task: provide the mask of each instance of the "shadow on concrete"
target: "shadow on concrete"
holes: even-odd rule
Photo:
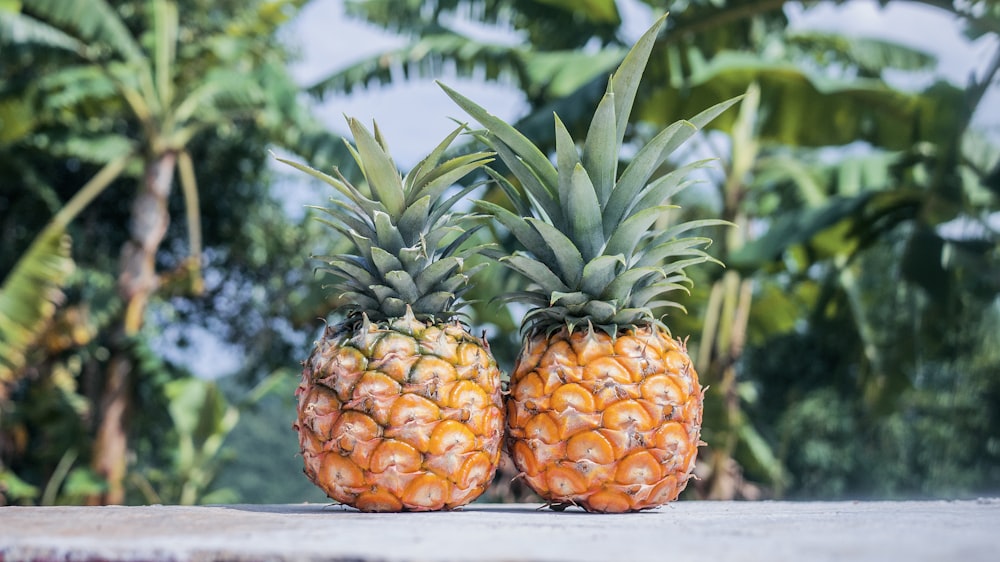
[[[581,508],[570,507],[562,511],[552,510],[541,504],[478,504],[474,503],[454,510],[450,510],[418,512],[403,512],[402,516],[421,514],[430,516],[454,513],[505,513],[529,516],[533,514],[548,516],[588,516],[592,517],[603,515],[588,513]],[[231,504],[210,506],[219,508],[256,513],[310,515],[318,515],[340,513],[372,515],[386,515],[379,513],[364,513],[345,505],[332,503],[328,504],[307,503],[305,504]],[[655,510],[620,514],[612,514],[613,517],[623,517],[656,514]]]
[[[358,511],[345,505],[335,504],[236,504],[216,505],[210,506],[231,510],[259,513],[288,514],[299,514],[344,513],[358,513]]]

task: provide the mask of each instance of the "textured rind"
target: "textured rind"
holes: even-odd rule
[[[307,476],[333,500],[367,511],[425,511],[457,508],[476,499],[490,485],[499,462],[503,423],[500,372],[485,342],[469,334],[460,324],[426,325],[411,318],[390,324],[363,323],[355,333],[341,333],[329,327],[304,365],[301,382],[297,390],[298,412],[296,424]]]
[[[703,390],[682,341],[674,340],[664,329],[656,326],[623,330],[614,338],[599,330],[578,330],[570,334],[565,328],[546,337],[544,333],[529,337],[516,363],[507,403],[507,446],[513,460],[528,486],[552,504],[574,504],[594,512],[623,512],[650,509],[674,500],[686,486],[695,464],[702,420]]]

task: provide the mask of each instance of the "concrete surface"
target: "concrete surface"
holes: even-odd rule
[[[594,515],[572,510],[560,513],[536,510],[536,505],[473,505],[455,512],[387,514],[363,514],[341,507],[311,504],[263,506],[241,505],[211,507],[0,507],[0,561],[189,560],[476,561],[738,561],[933,561],[994,562],[1000,560],[1000,498],[957,502],[680,502],[648,512],[619,515]]]

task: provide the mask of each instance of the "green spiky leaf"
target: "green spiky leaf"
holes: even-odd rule
[[[384,250],[380,247],[376,246],[371,249],[372,262],[375,266],[377,270],[384,278],[390,273],[397,270],[402,270],[403,266],[400,259],[395,255]]]
[[[540,259],[550,263],[556,259],[542,237],[523,217],[519,216],[500,206],[488,201],[477,201],[478,205],[485,211],[489,213],[508,230],[527,249],[529,249]]]
[[[306,165],[293,161],[281,158],[276,158],[278,161],[293,167],[308,174],[313,177],[322,181],[333,187],[343,195],[363,209],[366,213],[370,214],[377,210],[384,210],[384,207],[369,199],[347,182],[333,177]]]
[[[540,214],[558,228],[563,227],[563,215],[559,205],[558,192],[558,184],[554,183],[546,185],[514,152],[501,142],[497,142],[489,136],[481,137],[497,154],[521,184],[527,195],[525,204],[529,209],[533,208],[538,210]]]
[[[694,180],[688,179],[689,174],[695,170],[705,167],[715,159],[704,159],[683,166],[653,181],[641,191],[634,205],[626,210],[626,216],[631,216],[635,211],[653,206],[660,205],[669,200],[675,195],[694,183]]]
[[[627,219],[614,231],[608,242],[604,253],[610,255],[621,254],[625,256],[632,256],[641,238],[647,234],[652,226],[670,207],[660,206],[643,209]]]
[[[553,265],[557,267],[559,276],[567,286],[578,287],[583,271],[584,261],[579,250],[570,238],[546,222],[532,218],[526,220],[543,239],[546,247],[551,248],[554,259]]]
[[[594,185],[598,200],[602,209],[607,202],[614,187],[617,174],[618,150],[617,124],[614,107],[615,103],[615,96],[610,90],[601,100],[591,122],[586,138],[582,159],[584,167]]]
[[[631,49],[612,77],[611,86],[612,90],[615,94],[615,114],[617,126],[617,149],[620,150],[639,85],[655,41],[667,18],[665,13],[645,32]]]
[[[412,305],[412,309],[415,314],[433,314],[438,311],[447,309],[456,298],[455,292],[442,291],[425,294],[415,301]]]
[[[559,305],[566,307],[579,307],[585,305],[588,301],[592,300],[590,295],[581,291],[569,293],[564,293],[556,291],[551,293],[549,300],[549,306]]]
[[[586,264],[583,271],[582,290],[591,296],[596,297],[604,293],[608,285],[619,275],[619,270],[624,268],[627,264],[623,254],[617,254],[615,255],[604,255],[596,257]]]
[[[418,163],[404,179],[404,185],[408,193],[413,197],[420,197],[426,194],[423,190],[427,183],[434,179],[434,175],[440,175],[441,171],[438,168],[438,164],[450,146],[462,131],[466,129],[465,125],[460,125],[447,136],[423,159]],[[412,203],[412,199],[408,199],[407,204]]]
[[[521,254],[515,254],[505,257],[502,261],[539,285],[549,290],[564,292],[569,292],[572,290],[554,273],[544,264]]]
[[[330,268],[336,271],[344,277],[354,281],[363,286],[377,284],[382,281],[376,277],[374,272],[368,270],[365,266],[366,264],[355,256],[344,255],[336,256],[327,261]]]
[[[697,229],[719,226],[724,226],[735,227],[735,223],[719,219],[699,219],[678,224],[658,232],[649,245],[653,247],[671,240],[686,232]]]
[[[393,161],[384,148],[368,130],[356,119],[348,119],[349,126],[357,144],[357,151],[359,159],[359,164],[372,192],[385,207],[391,217],[396,218],[401,216],[405,208],[405,197],[403,191],[402,179]]]
[[[530,170],[539,177],[544,185],[553,186],[557,185],[558,180],[556,171],[546,156],[528,139],[513,127],[462,95],[448,87],[438,82],[439,85],[451,99],[486,128],[513,151],[518,157],[522,159]]]
[[[414,303],[421,297],[420,292],[414,280],[406,271],[400,269],[388,272],[385,276],[386,282],[399,293],[401,297],[408,303]]]
[[[404,245],[409,246],[416,244],[419,240],[420,235],[428,222],[430,212],[431,200],[431,196],[425,196],[418,199],[409,206],[405,208],[400,217],[398,223],[398,230]]]
[[[507,228],[534,257],[518,252],[508,256],[492,249],[487,252],[532,282],[528,289],[499,297],[502,302],[521,302],[531,306],[523,320],[528,331],[542,330],[548,333],[562,325],[571,329],[586,322],[613,335],[619,328],[654,322],[647,302],[671,292],[688,290],[684,267],[715,260],[705,252],[709,238],[679,238],[679,234],[695,228],[724,223],[716,220],[686,222],[660,232],[653,229],[671,208],[670,199],[693,182],[687,179],[692,171],[705,165],[705,161],[692,163],[666,175],[653,179],[677,148],[736,101],[730,100],[703,111],[689,121],[678,121],[662,131],[639,150],[619,177],[618,170],[619,155],[642,74],[665,18],[660,18],[640,39],[613,74],[591,120],[582,153],[558,114],[554,117],[555,165],[519,132],[468,99],[445,87],[446,93],[487,130],[473,135],[495,151],[517,182],[495,171],[488,172],[512,202],[513,210],[485,201],[479,206]],[[680,306],[672,301],[655,301],[656,306]]]
[[[712,243],[712,239],[701,237],[691,237],[687,238],[675,239],[664,243],[649,247],[644,251],[641,258],[634,264],[639,267],[650,266],[658,264],[662,260],[668,257],[687,256],[687,255],[698,256],[707,256],[703,249],[699,248],[699,246],[707,247]]]
[[[573,139],[564,124],[558,116],[554,116],[556,143],[556,159],[559,176],[557,193],[559,203],[565,203],[571,199],[573,190],[572,177],[575,169],[581,162]]]
[[[515,212],[522,217],[532,215],[529,202],[525,196],[505,177],[491,168],[486,169],[491,178],[499,185],[509,201],[513,204]]]
[[[393,222],[389,214],[377,211],[373,215],[376,231],[377,245],[389,252],[396,253],[402,248],[407,246],[399,230]]]
[[[437,200],[446,189],[472,172],[481,168],[493,160],[484,153],[473,153],[449,160],[422,176],[419,181],[415,182],[412,189],[413,197],[429,197],[433,200]]]
[[[358,255],[342,254],[325,258],[329,266],[323,269],[339,278],[333,286],[340,292],[338,308],[348,313],[348,322],[360,322],[363,317],[383,321],[404,315],[409,304],[421,320],[446,321],[458,313],[453,309],[457,299],[468,286],[469,275],[477,269],[463,271],[464,259],[486,253],[490,246],[466,244],[478,228],[479,215],[456,212],[455,207],[475,186],[465,186],[446,199],[452,184],[482,167],[492,159],[489,153],[476,152],[441,162],[451,142],[464,130],[464,126],[454,129],[407,177],[401,177],[389,154],[386,141],[377,125],[371,133],[355,119],[347,119],[357,146],[346,143],[348,150],[362,170],[367,181],[368,193],[363,192],[341,176],[334,177],[307,166],[286,160],[282,161],[334,187],[343,199],[334,199],[329,207],[317,209],[329,217],[320,220],[353,242]]]
[[[665,275],[661,268],[657,267],[643,267],[641,268],[631,268],[624,272],[608,285],[605,291],[600,297],[605,300],[617,300],[623,302],[627,302],[629,296],[637,286],[648,286],[654,280],[661,280]]]
[[[571,181],[572,186],[570,196],[565,202],[572,236],[579,246],[579,253],[588,261],[602,253],[605,240],[602,231],[602,216],[600,204],[595,187],[582,164],[577,164],[572,174]]]
[[[477,187],[475,184],[462,189],[446,200],[434,205],[432,210],[427,219],[428,224],[437,224],[440,219],[444,216],[453,213],[455,207],[460,201],[464,200],[469,193]],[[466,214],[462,215],[455,215],[454,220],[458,223],[477,217],[471,214]]]
[[[417,275],[415,279],[418,289],[421,293],[425,294],[429,293],[445,279],[461,268],[463,261],[459,258],[453,256],[442,259],[431,264]]]
[[[673,283],[661,281],[650,285],[642,289],[633,292],[630,299],[633,306],[641,307],[645,307],[649,306],[652,300],[657,297],[671,292],[680,291],[690,294],[690,290],[686,285],[679,283]],[[662,301],[658,301],[662,306]]]
[[[657,168],[664,162],[671,151],[697,132],[697,127],[686,121],[679,121],[669,126],[641,149],[622,174],[615,189],[610,196],[604,212],[604,230],[607,237],[621,223],[627,211],[633,204]]]

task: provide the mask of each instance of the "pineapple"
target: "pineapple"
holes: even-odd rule
[[[357,147],[347,144],[367,180],[368,190],[294,162],[285,162],[330,184],[343,195],[322,211],[333,219],[323,221],[353,243],[355,253],[325,257],[331,273],[338,277],[339,307],[346,320],[327,327],[304,366],[298,392],[298,415],[296,423],[306,475],[332,499],[365,511],[421,511],[457,508],[479,497],[492,481],[499,461],[503,424],[500,373],[486,341],[470,334],[456,319],[455,300],[465,291],[471,271],[463,271],[464,261],[483,247],[463,248],[475,229],[465,227],[476,216],[452,214],[451,207],[473,187],[446,198],[445,193],[453,183],[492,160],[487,153],[475,153],[440,162],[442,155],[463,128],[454,131],[405,178],[400,177],[376,125],[374,135],[353,118],[348,120]]]
[[[721,103],[689,120],[671,125],[641,148],[619,176],[619,155],[637,86],[664,18],[660,19],[636,44],[611,78],[605,94],[597,107],[580,152],[563,123],[555,116],[556,147],[555,164],[519,132],[460,94],[442,85],[451,98],[486,129],[475,134],[501,158],[521,187],[494,171],[489,172],[509,197],[515,212],[485,201],[478,202],[511,232],[527,251],[499,256],[499,260],[532,282],[526,290],[500,298],[529,305],[523,323],[524,342],[513,371],[506,408],[508,452],[527,484],[557,510],[573,504],[593,512],[626,512],[653,508],[675,499],[691,477],[699,442],[704,393],[683,341],[673,338],[668,328],[652,314],[653,307],[681,306],[664,295],[689,288],[685,267],[713,260],[704,250],[712,240],[682,235],[692,229],[729,223],[714,219],[686,222],[667,228],[653,228],[664,219],[670,197],[690,183],[685,176],[702,161],[652,179],[671,151],[737,100]]]

